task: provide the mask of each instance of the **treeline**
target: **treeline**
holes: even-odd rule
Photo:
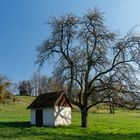
[[[61,79],[59,79],[58,75],[56,78],[55,75],[49,77],[46,75],[41,74],[38,72],[35,73],[34,72],[30,80],[25,80],[17,82],[13,82],[10,80],[4,75],[0,74],[0,102],[3,103],[7,102],[8,103],[10,99],[10,103],[11,101],[11,99],[15,101],[16,100],[15,95],[28,96],[39,96],[37,95],[52,91],[64,90],[64,84]]]
[[[37,73],[33,73],[33,74],[30,80],[28,80],[20,81],[18,84],[19,95],[25,95],[34,96],[38,96],[40,94],[52,91],[64,90],[64,84],[62,80],[57,77],[53,76],[49,77],[46,75],[40,74],[38,71]]]
[[[91,97],[89,99],[89,104],[94,104],[94,106],[101,104],[107,105],[109,107],[110,113],[115,113],[115,108],[118,107],[119,107],[132,110],[140,108],[140,98],[138,90],[140,88],[135,86],[135,92],[133,91],[129,91],[128,87],[119,81],[115,82],[111,79],[107,77],[106,82],[110,81],[110,88],[105,89],[107,90],[102,90],[102,86],[100,90],[100,92],[96,93],[93,92]],[[80,92],[79,86],[76,85],[76,83],[73,87],[73,90],[71,94],[69,94],[68,87],[69,86],[65,83],[65,79],[64,79],[55,71],[53,75],[50,77],[49,77],[46,75],[41,74],[37,72],[33,74],[30,80],[24,80],[19,82],[17,87],[18,93],[18,95],[25,96],[37,96],[41,94],[53,91],[58,91],[63,90],[67,95],[70,100],[79,100],[79,98],[76,93],[79,92]]]

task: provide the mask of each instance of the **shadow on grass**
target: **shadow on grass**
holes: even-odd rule
[[[140,140],[140,133],[123,134],[119,133],[118,134],[108,133],[101,133],[90,130],[88,128],[86,129],[81,128],[76,126],[64,127],[49,127],[51,128],[45,127],[39,127],[41,128],[36,127],[32,127],[30,124],[30,122],[0,122],[0,139],[6,139],[21,140],[19,139],[25,140],[29,140],[33,139],[38,140],[57,140],[55,139],[62,140],[93,140],[91,139],[100,140]]]
[[[13,128],[27,128],[31,127],[31,126],[30,122],[26,121],[28,122],[0,122],[0,128],[7,128],[5,127],[10,128],[12,127]]]

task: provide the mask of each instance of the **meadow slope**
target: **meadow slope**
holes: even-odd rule
[[[32,97],[17,97],[19,101],[14,104],[10,105],[1,105],[0,103],[0,140],[33,140],[87,140],[140,140],[140,111],[125,111],[127,110],[122,111],[118,110],[115,114],[110,114],[102,112],[103,113],[97,113],[90,112],[89,115],[89,124],[88,128],[85,129],[80,127],[80,113],[77,111],[73,111],[72,114],[72,125],[71,125],[67,127],[57,127],[53,128],[41,127],[41,128],[33,126],[30,125],[30,112],[26,108],[29,104],[34,98]]]

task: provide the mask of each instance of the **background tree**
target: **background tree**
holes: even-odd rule
[[[48,76],[38,73],[40,72],[35,72],[37,73],[33,73],[33,75],[31,79],[31,83],[33,88],[32,93],[33,96],[38,96],[38,95],[46,92],[57,91],[63,90],[63,82],[57,74],[57,77],[55,71],[51,77],[48,77]]]
[[[52,75],[49,79],[48,84],[48,90],[51,91],[61,91],[65,89],[63,77],[62,79],[61,74],[58,74],[57,69],[55,69]]]
[[[6,76],[2,75],[0,75],[0,103],[9,103],[9,101],[12,102],[10,101],[14,102],[15,100],[15,98],[12,91],[11,90],[11,83]]]
[[[49,78],[45,75],[43,75],[38,72],[34,73],[33,74],[31,80],[32,88],[33,88],[32,92],[32,96],[38,96],[40,94],[44,93],[48,91],[48,84]]]
[[[8,81],[4,83],[0,83],[0,102],[4,102],[2,101],[7,98],[8,94],[8,91],[5,89],[10,85],[10,81],[9,83]]]
[[[36,63],[42,66],[45,61],[51,58],[55,55],[55,57],[53,57],[57,59],[57,64],[54,66],[57,67],[57,73],[61,76],[68,88],[68,92],[67,94],[72,103],[76,105],[80,108],[81,112],[81,127],[87,127],[88,110],[92,107],[104,101],[104,99],[108,97],[108,95],[104,94],[106,90],[113,90],[113,86],[110,85],[109,81],[105,81],[107,77],[114,77],[114,81],[121,77],[122,77],[121,82],[130,91],[132,91],[131,84],[127,81],[134,79],[136,74],[139,70],[140,54],[140,49],[139,45],[140,41],[139,36],[131,31],[125,36],[121,38],[115,33],[110,30],[105,24],[103,16],[99,9],[95,8],[96,9],[88,11],[82,18],[79,18],[71,14],[70,14],[56,18],[56,17],[52,18],[49,23],[51,29],[51,33],[49,38],[40,45],[37,49],[38,54]],[[93,103],[90,99],[92,95],[97,95],[101,98]],[[75,87],[78,89],[75,92]]]
[[[24,96],[27,95],[25,96],[30,95],[31,95],[32,90],[32,86],[30,81],[23,81],[19,83],[19,87],[18,87],[20,94],[20,95]]]

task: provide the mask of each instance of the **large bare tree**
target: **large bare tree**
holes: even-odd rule
[[[125,36],[121,38],[116,32],[112,32],[105,24],[103,15],[99,9],[95,8],[96,9],[88,11],[83,17],[77,17],[71,14],[70,14],[56,18],[56,17],[52,18],[49,22],[51,32],[50,35],[37,49],[38,54],[36,63],[42,66],[45,62],[53,57],[55,61],[56,70],[65,82],[68,88],[68,96],[72,103],[76,105],[80,108],[81,112],[81,126],[87,128],[88,110],[95,105],[102,102],[106,98],[108,98],[108,94],[103,94],[103,91],[116,89],[112,85],[108,79],[108,77],[115,82],[121,80],[122,85],[127,85],[127,81],[134,79],[134,75],[138,72],[139,68],[140,57],[140,48],[139,44],[140,40],[139,36],[132,31],[131,31]],[[94,99],[94,95],[98,97],[98,100],[92,101],[91,98],[92,96]],[[130,87],[126,89],[132,90]]]

